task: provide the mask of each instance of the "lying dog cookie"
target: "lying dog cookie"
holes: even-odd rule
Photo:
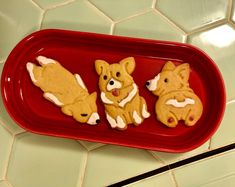
[[[129,57],[122,60],[118,63],[113,64],[109,64],[103,60],[96,60],[95,65],[96,71],[100,77],[99,80],[99,87],[101,91],[101,99],[105,106],[106,117],[112,128],[116,128],[122,130],[126,129],[128,124],[135,123],[133,124],[138,125],[142,123],[144,118],[148,118],[150,115],[147,110],[147,106],[144,98],[139,96],[138,88],[130,74],[134,71],[135,67],[135,61],[133,57]]]
[[[63,67],[56,61],[52,59],[47,58],[43,56],[37,56],[37,60],[41,66],[38,66],[32,63],[28,62],[26,65],[27,70],[34,85],[41,88],[44,92],[43,96],[48,100],[54,103],[55,105],[60,106],[63,113],[70,116],[74,116],[72,117],[79,122],[83,123],[87,123],[93,125],[99,123],[100,120],[97,111],[96,100],[97,96],[96,91],[89,95],[87,89],[80,76],[77,74],[74,75],[67,70]]]
[[[173,63],[169,61],[164,66],[161,73],[160,73],[153,79],[146,82],[147,88],[155,95],[160,96],[156,103],[155,108],[157,119],[169,127],[175,127],[178,123],[179,120],[184,120],[187,126],[192,126],[198,121],[202,114],[203,108],[202,104],[199,98],[193,91],[189,86],[188,82],[190,71],[189,64],[185,63],[176,67]]]

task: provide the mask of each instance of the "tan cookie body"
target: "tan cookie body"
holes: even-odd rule
[[[44,92],[43,96],[50,101],[57,105],[61,107],[63,113],[70,116],[73,116],[74,119],[82,123],[97,124],[96,120],[100,120],[97,112],[96,99],[96,93],[90,94],[88,93],[87,89],[80,76],[77,74],[74,75],[67,70],[56,61],[42,56],[38,56],[37,60],[41,66],[38,66],[34,64],[29,62],[26,67],[29,73],[31,79],[34,84],[40,88]]]
[[[124,59],[119,63],[111,64],[111,65],[106,62],[102,60],[97,60],[95,63],[96,71],[100,76],[99,81],[99,85],[101,93],[101,99],[105,106],[106,117],[108,121],[112,128],[116,128],[122,130],[126,129],[128,124],[133,124],[138,125],[143,122],[144,118],[150,117],[150,115],[147,110],[147,106],[144,98],[139,96],[139,92],[138,88],[133,79],[130,75],[134,71],[135,65],[134,58],[130,57]]]
[[[179,120],[184,120],[186,126],[190,126],[194,125],[200,118],[202,114],[203,108],[202,103],[200,99],[193,91],[189,86],[188,80],[190,71],[188,64],[183,64],[176,67],[172,62],[167,62],[163,68],[161,73],[160,73],[155,77],[147,82],[147,88],[159,97],[156,103],[155,108],[157,119],[169,127],[175,127],[178,123]]]

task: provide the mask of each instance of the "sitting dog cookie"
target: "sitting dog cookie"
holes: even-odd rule
[[[184,120],[186,126],[192,126],[198,121],[202,114],[203,108],[201,100],[199,98],[193,91],[189,86],[188,79],[189,79],[190,69],[189,64],[185,63],[180,65],[176,67],[172,62],[168,61],[164,66],[161,72],[153,79],[146,82],[147,87],[154,95],[159,96],[159,98],[155,106],[156,115],[158,120],[169,127],[175,127],[178,123],[179,120]]]
[[[27,63],[26,66],[27,69],[33,84],[40,88],[44,92],[43,96],[48,100],[52,102],[56,105],[60,107],[63,113],[70,116],[74,116],[72,117],[79,122],[83,123],[87,123],[93,125],[97,124],[100,120],[97,111],[96,100],[97,96],[96,92],[89,94],[87,89],[84,83],[79,75],[77,74],[74,75],[67,70],[63,67],[56,61],[52,59],[47,58],[43,56],[37,56],[37,60],[41,66],[38,66],[30,62]]]
[[[122,60],[118,63],[110,64],[103,60],[96,60],[95,65],[96,71],[100,77],[99,80],[99,87],[101,91],[101,99],[105,106],[106,117],[112,128],[116,128],[122,130],[126,129],[128,124],[133,124],[138,125],[142,123],[144,119],[149,117],[150,115],[147,110],[147,106],[144,98],[139,96],[138,88],[130,74],[135,70],[135,61],[133,57],[129,57]]]

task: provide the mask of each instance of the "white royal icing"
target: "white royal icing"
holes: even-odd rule
[[[195,101],[193,99],[189,98],[185,98],[185,101],[181,102],[179,102],[175,99],[171,99],[167,100],[166,104],[169,105],[171,105],[178,108],[182,108],[189,104],[195,104]]]
[[[50,100],[56,104],[56,105],[60,106],[65,105],[57,99],[53,94],[49,93],[44,93],[44,97],[48,98]]]
[[[29,72],[30,77],[33,82],[37,82],[37,81],[34,76],[33,69],[33,64],[29,62],[26,64],[27,71]]]
[[[138,115],[136,111],[133,112],[133,117],[134,121],[138,124],[140,124],[142,121],[141,117]]]
[[[92,113],[92,114],[88,120],[87,123],[91,125],[96,125],[96,123],[97,125],[96,120],[99,120],[100,119],[98,113],[94,112],[96,113]]]
[[[55,60],[42,56],[38,56],[36,59],[41,63],[44,64],[48,64],[52,63],[55,64],[56,63]]]
[[[151,91],[153,91],[157,89],[158,82],[160,78],[160,74],[159,74],[155,77],[153,78],[155,79],[149,80],[150,84],[146,86],[148,87],[147,88]]]
[[[87,89],[84,83],[79,74],[75,74],[75,77],[78,83],[83,89],[87,90]]]
[[[101,92],[101,99],[103,103],[108,104],[113,104],[113,100],[112,102],[111,100],[107,98],[104,92]]]
[[[109,82],[107,85],[107,90],[110,91],[113,89],[117,88],[121,88],[122,85],[121,82],[117,81],[116,80],[112,78],[112,80],[111,78]],[[113,80],[114,84],[112,85],[109,84],[111,80],[112,82]]]
[[[114,119],[106,113],[106,117],[108,121],[112,128],[117,128],[115,127],[124,128],[126,125],[123,120],[120,116],[117,116],[117,122],[114,120],[116,119]]]
[[[146,118],[150,117],[150,113],[147,111],[146,106],[147,105],[143,104],[142,112],[142,116],[145,118]]]
[[[115,128],[117,125],[116,121],[106,113],[106,117],[108,121],[112,128]]]
[[[123,120],[120,116],[117,116],[117,126],[120,128],[124,128],[126,125]]]
[[[133,86],[133,90],[129,93],[127,97],[122,100],[119,104],[119,106],[124,107],[126,104],[127,103],[133,99],[133,98],[136,94],[138,90],[137,87],[137,86],[134,82]]]

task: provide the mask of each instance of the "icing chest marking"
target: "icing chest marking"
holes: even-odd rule
[[[186,98],[185,101],[181,102],[179,102],[175,99],[171,99],[167,100],[166,104],[169,105],[171,105],[178,108],[182,108],[189,104],[195,104],[195,101],[194,100],[190,98]]]
[[[133,90],[129,93],[127,97],[122,100],[119,104],[119,106],[124,107],[126,103],[132,100],[132,99],[136,94],[138,90],[137,89],[137,85],[135,84],[133,84]]]
[[[104,92],[101,92],[101,100],[106,104],[113,104],[113,102],[106,97]]]

